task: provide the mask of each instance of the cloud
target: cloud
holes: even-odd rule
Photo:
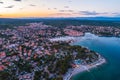
[[[5,2],[0,2],[0,4],[3,4]]]
[[[73,1],[69,0],[68,2],[72,2]]]
[[[59,10],[60,13],[70,13],[74,15],[91,15],[89,16],[94,15],[104,15],[109,13],[106,12],[101,13],[94,11],[77,11],[77,12],[73,10]]]
[[[68,13],[55,13],[53,14],[48,14],[51,16],[69,16],[73,14]]]
[[[19,8],[21,10],[25,8]]]
[[[48,10],[51,10],[51,8],[48,8]]]
[[[69,6],[64,6],[64,8],[69,8]]]
[[[115,15],[120,15],[120,13],[116,12],[111,14]]]
[[[65,10],[59,10],[59,12],[65,12]]]
[[[116,12],[115,13],[111,13],[116,17],[120,17],[120,13]]]
[[[56,10],[58,8],[53,8]]]
[[[14,6],[15,5],[11,5],[6,7],[4,8],[13,8]]]
[[[35,6],[37,5],[31,4],[28,6]]]
[[[23,0],[13,0],[16,1],[21,2]]]
[[[91,11],[80,11],[81,14],[86,15],[97,15],[100,14],[95,11],[89,12]]]
[[[114,16],[116,17],[120,17],[120,14],[116,15]]]
[[[79,11],[80,14],[85,15],[98,15],[105,14],[109,14],[106,12],[101,13],[94,11]]]
[[[59,12],[75,12],[72,10],[59,10]]]

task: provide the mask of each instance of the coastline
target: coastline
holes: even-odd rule
[[[71,80],[71,77],[75,75],[83,72],[86,71],[90,72],[90,69],[96,68],[96,67],[101,65],[105,63],[106,63],[105,57],[104,59],[99,53],[95,53],[99,55],[99,59],[96,61],[90,64],[83,65],[83,64],[78,65],[78,67],[69,69],[66,73],[67,74],[63,75],[63,80]],[[66,42],[71,41],[70,44],[76,41],[81,39],[82,37],[83,36],[77,37],[66,36],[64,37],[58,37],[50,39],[48,39],[52,42],[57,41],[68,41]],[[84,47],[84,46],[80,46],[83,47]],[[85,48],[86,48],[87,47],[85,47]]]
[[[76,37],[70,36],[65,36],[63,37],[57,37],[49,39],[51,42],[58,41],[75,41],[76,39]]]
[[[95,62],[91,64],[85,65],[79,65],[79,67],[73,68],[73,69],[68,71],[63,77],[63,80],[70,80],[72,76],[76,75],[76,74],[86,71],[90,72],[88,71],[93,68],[94,68],[103,64],[107,62],[106,61],[104,58],[100,57],[99,60],[98,60]]]

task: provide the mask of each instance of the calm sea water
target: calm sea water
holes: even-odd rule
[[[95,35],[90,33],[86,33],[86,35],[78,40],[78,41],[73,43],[73,45],[79,45],[87,47],[90,49],[95,51],[102,55],[107,61],[107,63],[100,66],[91,70],[89,71],[91,72],[86,72],[80,73],[72,77],[72,80],[120,80],[120,38],[112,37],[101,37],[95,36]]]

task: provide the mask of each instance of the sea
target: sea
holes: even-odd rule
[[[94,34],[89,33],[85,33],[85,36],[79,38],[76,42],[72,43],[72,45],[78,45],[86,47],[90,49],[91,50],[95,51],[105,58],[107,62],[104,64],[92,69],[88,72],[87,71],[80,73],[77,74],[72,77],[71,80],[120,80],[120,38],[114,37],[100,37]]]

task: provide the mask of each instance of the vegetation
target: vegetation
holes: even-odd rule
[[[10,72],[4,71],[0,71],[0,80],[20,80],[12,74],[8,73]]]
[[[45,68],[47,65],[47,70],[48,70],[50,74],[46,73],[45,70],[36,71],[35,74],[34,78],[36,78],[33,80],[38,80],[43,78],[53,80],[62,80],[62,75],[63,75],[67,72],[69,68],[72,68],[71,63],[74,61],[72,60],[79,59],[83,60],[88,64],[89,64],[97,60],[98,60],[98,55],[93,51],[89,51],[88,49],[80,47],[81,46],[72,46],[67,43],[62,43],[53,45],[52,44],[52,48],[58,49],[60,51],[57,55],[57,53],[54,54],[54,52],[52,55],[48,55],[40,57],[35,58],[34,60],[35,62],[39,62],[38,66],[43,66]],[[51,77],[49,77],[51,73],[52,74],[54,75]],[[74,52],[78,53],[75,56]],[[44,76],[41,75],[45,74],[44,75]],[[90,59],[87,59],[88,58]],[[42,62],[43,61],[45,62]]]
[[[119,24],[120,26],[120,22],[119,21],[109,20],[111,21],[107,20],[86,20],[72,19],[0,19],[0,29],[14,28],[16,26],[25,25],[26,23],[37,22],[43,22],[45,24],[50,25],[56,27],[61,27],[62,28],[69,25],[73,25],[77,26],[84,25],[99,26],[109,26],[116,27],[120,27]]]

